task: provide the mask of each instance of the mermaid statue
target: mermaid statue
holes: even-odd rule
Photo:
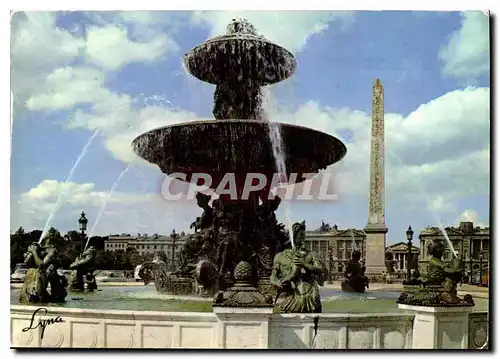
[[[97,290],[97,286],[96,281],[94,274],[95,269],[96,265],[96,252],[93,246],[89,246],[82,254],[78,256],[70,266],[73,271],[70,281],[69,290],[77,292],[82,291],[92,292]]]
[[[320,297],[319,286],[323,286],[325,277],[324,266],[314,253],[308,250],[304,246],[306,228],[305,221],[299,223],[295,223],[292,227],[294,247],[290,248],[278,253],[274,258],[272,271],[270,279],[271,283],[277,287],[277,294],[275,302],[282,313],[321,313],[322,309]],[[281,294],[285,294],[285,298],[281,303],[277,303]]]
[[[26,275],[24,282],[19,294],[19,299],[21,303],[36,303],[59,302],[64,302],[67,295],[66,289],[68,282],[65,276],[59,274],[58,271],[60,264],[60,257],[55,245],[57,238],[61,236],[58,231],[51,227],[43,239],[43,245],[35,243],[29,246],[24,261],[29,268]],[[48,290],[50,286],[50,293]]]
[[[429,244],[428,251],[431,257],[427,271],[427,276],[424,278],[419,278],[421,288],[414,293],[403,292],[397,300],[398,303],[403,304],[438,307],[445,306],[474,306],[473,298],[467,293],[463,299],[457,296],[457,283],[461,280],[463,264],[459,258],[454,258],[451,264],[445,263],[442,258],[446,248],[442,240],[438,238]]]

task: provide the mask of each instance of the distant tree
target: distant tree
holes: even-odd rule
[[[26,253],[27,249],[30,244],[30,236],[26,233],[22,227],[20,227],[15,233],[10,235],[10,266],[12,271],[16,264],[24,261],[24,253]]]
[[[96,250],[104,250],[105,246],[105,242],[108,238],[109,237],[93,236],[89,238],[89,246],[93,246]]]
[[[143,256],[140,255],[136,248],[132,247],[129,247],[126,249],[127,263],[129,263],[131,267],[130,269],[134,269],[137,265],[144,263],[144,261]]]

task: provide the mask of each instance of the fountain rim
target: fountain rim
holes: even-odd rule
[[[218,42],[224,42],[234,40],[238,41],[243,40],[247,41],[250,40],[254,42],[258,42],[267,44],[284,50],[287,55],[296,62],[296,58],[294,54],[283,46],[282,46],[271,41],[264,37],[260,37],[256,35],[241,33],[243,34],[229,34],[221,35],[210,38],[199,44],[195,46],[185,53],[184,58],[188,55],[192,53],[197,49],[206,45]]]
[[[213,119],[211,120],[201,120],[185,122],[170,125],[160,126],[150,130],[146,131],[141,134],[137,135],[132,142],[133,145],[139,138],[151,133],[168,128],[181,127],[189,125],[212,124],[229,123],[233,122],[237,123],[241,123],[260,124],[264,127],[264,126],[271,127],[271,125],[276,125],[290,127],[302,130],[311,131],[323,134],[335,139],[338,143],[343,149],[344,154],[339,160],[345,156],[347,152],[347,148],[343,141],[335,136],[325,132],[308,127],[300,125],[286,123],[280,122],[271,122],[259,120],[243,119]]]
[[[196,53],[208,45],[224,42],[235,41],[251,41],[255,43],[259,43],[277,48],[284,53],[283,58],[287,58],[290,63],[290,74],[284,78],[278,81],[263,84],[260,86],[265,86],[286,80],[294,74],[297,68],[297,60],[294,54],[283,46],[270,41],[264,37],[260,37],[256,35],[248,34],[226,34],[210,38],[197,45],[184,54],[183,61],[184,66],[188,73],[202,81],[215,85],[219,83],[200,78],[191,71],[189,66],[189,57],[196,57]]]

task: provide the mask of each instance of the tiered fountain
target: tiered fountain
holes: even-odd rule
[[[302,174],[315,173],[342,159],[346,153],[346,148],[340,140],[328,134],[296,125],[270,123],[263,112],[261,87],[281,82],[294,74],[297,62],[290,52],[258,35],[253,26],[245,20],[234,20],[228,25],[226,34],[208,40],[187,53],[184,59],[186,70],[198,79],[216,85],[213,112],[215,120],[183,123],[151,130],[137,137],[133,142],[134,151],[144,159],[159,166],[165,174],[186,173],[185,181],[190,182],[194,173],[208,174],[212,177],[211,189],[215,190],[227,173],[235,175],[238,199],[222,194],[209,206],[210,198],[200,193],[197,199],[204,212],[196,223],[197,232],[188,240],[181,253],[181,268],[166,279],[165,270],[153,264],[144,265],[143,277],[163,277],[165,291],[186,294],[193,291],[195,279],[205,287],[205,292],[229,288],[235,282],[234,271],[238,264],[238,275],[247,278],[264,294],[273,294],[273,287],[269,281],[274,255],[290,244],[288,232],[276,219],[275,212],[280,203],[280,198],[270,195],[272,178],[275,173],[297,173],[297,182],[303,181]],[[263,190],[252,192],[246,200],[241,198],[247,173],[262,173],[268,180]],[[283,168],[279,168],[273,145],[274,126],[279,126]]]

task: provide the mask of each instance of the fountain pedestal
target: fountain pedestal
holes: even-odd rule
[[[269,330],[273,312],[273,307],[246,308],[240,307],[214,307],[213,310],[219,321],[218,347],[225,349],[268,349],[270,346],[270,336]]]
[[[175,294],[176,295],[192,295],[196,292],[195,285],[195,280],[192,278],[180,277],[176,277],[178,278],[171,278],[170,281],[170,288],[169,293]]]
[[[414,314],[412,349],[468,349],[468,341],[469,329],[468,331],[469,315],[472,310],[472,306],[464,307],[439,307],[417,306],[402,304],[398,304],[398,308]]]

